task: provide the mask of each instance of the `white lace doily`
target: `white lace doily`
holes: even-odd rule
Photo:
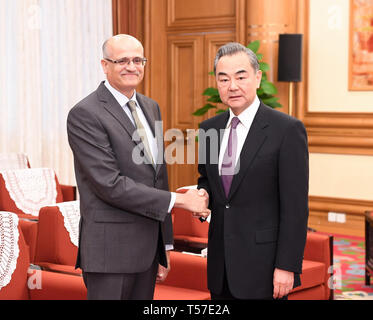
[[[18,218],[16,214],[8,212],[0,212],[0,291],[3,287],[7,286],[11,279],[13,273],[16,268],[19,251],[18,241],[19,237],[18,226]]]
[[[19,169],[24,169],[28,168],[28,159],[26,155],[21,153],[0,153],[0,170]]]
[[[71,242],[76,246],[78,246],[79,234],[80,207],[80,202],[78,199],[77,201],[73,201],[60,203],[56,204],[58,207],[64,219],[64,225],[69,234]]]
[[[15,203],[18,209],[27,214],[30,214],[34,216],[38,216],[40,208],[44,206],[53,205],[56,203],[57,193],[56,187],[55,174],[53,170],[49,168],[33,168],[35,169],[8,170],[0,171],[4,179],[6,188],[8,191],[11,198]]]

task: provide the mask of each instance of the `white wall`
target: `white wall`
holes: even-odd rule
[[[373,91],[354,92],[348,91],[348,63],[349,41],[349,0],[310,0],[310,26],[308,96],[309,94],[308,107],[310,112],[373,112]],[[373,200],[373,157],[369,156],[325,154],[310,154],[310,195],[354,199]]]

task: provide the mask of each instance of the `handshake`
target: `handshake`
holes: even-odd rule
[[[175,207],[179,207],[192,212],[194,216],[205,219],[209,216],[211,212],[208,208],[209,200],[209,195],[205,189],[190,189],[185,193],[176,193]]]

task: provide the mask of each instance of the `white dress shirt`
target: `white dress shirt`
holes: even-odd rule
[[[239,159],[241,151],[255,116],[260,105],[260,99],[256,96],[252,104],[241,113],[238,117],[240,121],[236,128],[237,136],[237,141],[236,162],[236,166]],[[224,155],[227,147],[232,118],[236,116],[233,113],[230,108],[229,112],[230,114],[224,133],[222,140],[220,149],[218,166],[219,170],[219,175],[221,175],[221,169]]]

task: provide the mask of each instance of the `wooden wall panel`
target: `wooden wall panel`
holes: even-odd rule
[[[192,114],[196,107],[202,105],[203,58],[203,39],[199,36],[172,36],[168,37],[169,59],[168,63],[169,67],[169,90],[168,94],[170,99],[168,111],[171,116],[171,128],[178,128],[184,130],[195,127],[197,119]]]
[[[198,176],[197,167],[197,146],[194,138],[187,138],[187,129],[197,129],[199,123],[205,119],[214,115],[213,110],[203,117],[196,117],[192,115],[195,110],[203,106],[207,99],[201,94],[209,86],[215,86],[215,78],[207,74],[213,70],[213,60],[218,48],[227,42],[235,40],[236,0],[196,1],[165,0],[167,7],[167,16],[165,28],[167,36],[168,48],[168,101],[167,112],[170,117],[169,128],[181,129],[184,134],[184,164],[175,164],[169,167],[171,190],[182,186],[196,184]],[[195,164],[187,164],[187,151],[194,148],[195,154]]]
[[[183,150],[183,157],[170,167],[171,183],[172,189],[196,183],[197,174],[197,165],[196,148],[193,148],[194,155],[192,164],[187,164],[188,150],[187,144],[194,141],[187,138],[187,130],[192,129],[197,127],[198,119],[192,115],[193,111],[202,104],[203,58],[203,38],[200,36],[168,36],[169,68],[169,78],[168,93],[169,99],[168,108],[168,112],[171,117],[170,128],[180,129],[183,134],[183,139],[172,143],[178,143],[178,150]]]
[[[190,0],[187,1],[183,0],[167,0],[168,8],[168,14],[167,27],[172,28],[179,28],[184,30],[197,29],[201,27],[206,27],[221,28],[230,25],[234,25],[235,21],[235,14],[236,8],[235,6],[236,0],[216,0],[212,1]]]
[[[206,60],[204,66],[204,88],[211,87],[216,87],[216,83],[215,76],[211,75],[207,75],[214,70],[214,60],[217,52],[220,47],[226,43],[235,41],[236,34],[233,31],[231,32],[208,34],[206,34],[204,38],[205,58]],[[209,118],[215,115],[215,109],[210,109],[205,117],[201,118],[199,121],[203,119]],[[204,98],[203,104],[207,103],[207,98]],[[219,108],[225,108],[225,105],[220,105]]]
[[[169,86],[170,90],[169,95],[170,99],[168,112],[171,116],[170,128],[177,128],[182,130],[184,135],[184,164],[177,163],[170,166],[170,183],[173,189],[182,186],[196,184],[198,176],[197,169],[197,159],[198,148],[193,137],[187,137],[187,129],[197,129],[199,123],[205,119],[215,115],[214,110],[210,110],[208,114],[203,117],[196,117],[191,114],[206,102],[206,98],[202,96],[203,90],[208,86],[215,86],[215,80],[213,76],[209,76],[208,73],[213,70],[213,62],[216,52],[220,46],[230,41],[235,41],[235,34],[232,30],[228,32],[188,35],[172,34],[168,36],[169,68]],[[187,164],[187,157],[194,148],[194,164]]]

